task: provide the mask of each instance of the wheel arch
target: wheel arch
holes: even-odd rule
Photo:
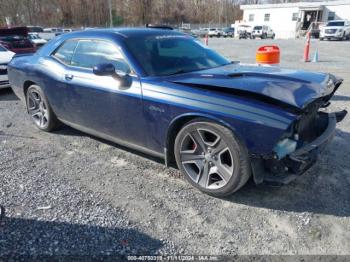
[[[187,113],[178,116],[171,121],[169,125],[166,137],[165,146],[165,161],[167,166],[175,162],[174,146],[176,137],[180,130],[188,123],[193,120],[197,118],[206,119],[206,120],[220,124],[231,130],[235,136],[243,146],[247,149],[246,144],[241,136],[234,127],[225,121],[217,117],[210,115],[198,113]]]
[[[23,87],[23,91],[25,106],[26,104],[27,105],[27,91],[30,86],[35,85],[36,85],[36,83],[30,80],[26,80],[25,82],[24,80]],[[26,106],[27,113],[28,113],[28,109],[27,106]]]
[[[23,92],[25,97],[26,97],[26,93],[28,89],[31,85],[36,85],[36,83],[30,80],[26,80],[23,84]]]

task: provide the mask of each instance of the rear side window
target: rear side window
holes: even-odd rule
[[[66,42],[62,45],[54,52],[53,56],[63,63],[69,65],[70,65],[73,54],[76,47],[78,43],[79,42],[75,40],[71,40]]]

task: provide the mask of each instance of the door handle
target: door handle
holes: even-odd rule
[[[65,77],[66,80],[72,80],[74,76],[71,74],[66,74]]]

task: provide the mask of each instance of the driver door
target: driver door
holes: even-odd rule
[[[141,91],[141,85],[138,77],[132,73],[128,64],[124,58],[120,50],[114,43],[107,41],[87,39],[79,40],[76,47],[69,66],[66,67],[65,78],[66,85],[65,90],[69,105],[70,111],[69,113],[77,128],[84,129],[88,132],[93,133],[98,132],[98,135],[116,138],[133,144],[144,145],[144,126]],[[125,81],[122,81],[117,75],[101,76],[93,74],[93,67],[103,63],[111,63],[119,71],[126,72]]]

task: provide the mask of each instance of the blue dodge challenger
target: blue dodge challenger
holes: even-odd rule
[[[346,111],[328,113],[325,108],[343,80],[329,74],[283,69],[277,67],[245,65],[228,60],[189,35],[159,28],[126,28],[122,29],[98,29],[61,35],[48,43],[35,54],[17,55],[8,66],[9,81],[15,94],[24,102],[34,124],[43,131],[52,131],[62,123],[87,133],[164,159],[167,165],[176,162],[177,166],[190,184],[202,191],[215,196],[223,196],[231,194],[243,186],[251,176],[256,183],[267,181],[278,183],[287,183],[304,172],[315,163],[318,155],[334,135],[337,123],[345,117]]]

